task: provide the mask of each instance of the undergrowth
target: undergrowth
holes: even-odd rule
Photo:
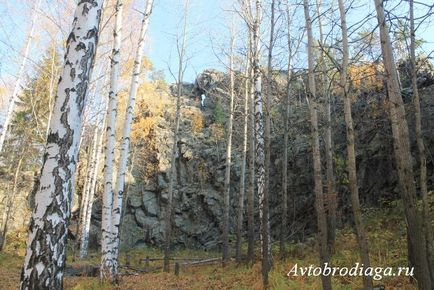
[[[238,265],[233,261],[223,268],[220,264],[182,268],[178,277],[173,274],[173,264],[170,273],[164,273],[161,269],[151,273],[131,275],[121,275],[119,287],[101,283],[97,277],[65,277],[65,289],[83,290],[122,289],[165,289],[199,289],[261,289],[261,267],[259,261],[252,265]],[[406,232],[399,204],[388,209],[378,210],[369,209],[365,212],[364,217],[369,239],[371,263],[373,267],[392,267],[407,266],[406,239]],[[279,290],[290,289],[321,289],[321,282],[319,277],[296,276],[287,277],[288,271],[296,264],[303,267],[318,264],[318,256],[315,243],[295,243],[286,245],[287,255],[286,259],[279,259],[276,242],[273,248],[273,268],[270,274],[270,281],[271,289]],[[353,229],[349,225],[337,232],[336,252],[331,261],[332,266],[341,266],[351,267],[360,260],[358,254],[358,248]],[[0,253],[0,289],[16,289],[19,282],[19,275],[24,251],[9,247],[4,253]],[[155,248],[142,248],[121,252],[120,263],[125,265],[127,258],[132,268],[143,268],[145,257],[163,257],[162,250]],[[400,277],[386,277],[379,281],[374,281],[375,285],[383,285],[388,289],[416,289],[404,275]],[[342,290],[362,289],[362,279],[358,277],[332,277],[333,289]],[[68,255],[67,262],[68,267],[81,267],[85,265],[99,265],[100,259],[98,252],[91,252],[86,260],[73,260],[72,255]],[[220,257],[220,252],[207,252],[192,250],[181,250],[174,253],[175,257],[201,257],[205,258]],[[152,267],[162,266],[162,261],[153,261],[148,264]],[[15,247],[23,243],[14,240]],[[122,274],[127,270],[122,269]],[[255,257],[259,257],[258,251]],[[243,245],[244,251],[247,246]]]

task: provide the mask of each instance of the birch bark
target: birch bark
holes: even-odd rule
[[[85,192],[86,200],[84,205],[81,210],[83,210],[83,216],[81,220],[80,248],[80,258],[82,259],[87,256],[90,224],[94,195],[96,180],[98,169],[98,163],[101,153],[101,149],[102,145],[103,135],[97,127],[94,134],[95,138],[93,146],[93,150],[90,167],[88,180],[89,186]]]
[[[248,126],[249,110],[250,84],[249,80],[250,72],[250,50],[247,46],[247,51],[245,77],[244,105],[243,126],[243,140],[242,151],[241,166],[240,189],[238,199],[237,225],[236,234],[236,260],[239,264],[241,261],[241,252],[242,234],[243,228],[244,206],[245,191],[246,169],[247,152],[248,140]]]
[[[225,166],[224,196],[223,226],[222,241],[223,239],[223,252],[222,261],[224,266],[228,262],[229,258],[229,227],[230,187],[230,182],[232,149],[233,118],[234,112],[234,51],[235,39],[233,27],[231,28],[230,53],[229,67],[230,81],[230,109],[227,127],[226,159]]]
[[[75,14],[71,32],[67,40],[67,48],[62,72],[59,80],[47,142],[46,150],[44,155],[39,184],[35,197],[35,205],[29,227],[29,233],[25,258],[21,276],[21,289],[62,289],[66,255],[67,225],[70,216],[73,182],[75,173],[83,108],[98,39],[99,25],[103,0],[90,0],[85,2],[79,2]]]
[[[116,280],[115,269],[114,244],[115,240],[113,236],[112,229],[113,192],[113,176],[114,164],[115,138],[115,133],[117,109],[118,87],[120,67],[120,54],[121,42],[122,22],[123,0],[117,0],[115,8],[116,19],[113,34],[113,46],[111,58],[111,64],[110,87],[108,105],[108,113],[106,135],[106,141],[104,173],[104,188],[102,214],[102,225],[101,249],[102,253],[100,274],[101,280],[111,281],[112,282]]]
[[[142,70],[142,61],[144,52],[145,38],[153,5],[153,0],[148,0],[144,11],[138,45],[135,57],[128,102],[126,110],[124,125],[122,132],[122,136],[118,169],[114,194],[112,214],[112,233],[115,240],[114,243],[114,264],[115,273],[117,276],[118,268],[118,259],[120,239],[120,232],[119,230],[122,213],[123,196],[125,185],[125,178],[127,165],[129,154],[131,127],[134,114],[134,110],[140,75]]]

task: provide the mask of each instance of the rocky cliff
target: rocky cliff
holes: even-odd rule
[[[180,247],[211,249],[218,248],[220,243],[225,162],[224,124],[217,121],[216,112],[219,104],[223,104],[223,115],[227,110],[227,75],[214,71],[209,71],[199,76],[195,84],[186,86],[185,91],[191,93],[182,97],[182,119],[176,160],[177,184],[174,191],[173,246]],[[170,100],[166,108],[156,115],[154,125],[145,139],[135,146],[122,227],[122,247],[127,248],[146,245],[162,246],[165,226],[164,220],[167,201],[168,182],[173,134],[174,98],[167,96]],[[353,107],[356,136],[357,163],[361,200],[366,207],[382,206],[383,201],[398,199],[398,183],[393,158],[391,131],[387,115],[388,102],[383,91],[366,94],[355,94]],[[308,119],[308,105],[295,90],[291,108],[289,156],[289,179],[290,239],[302,240],[316,231],[310,145],[310,129]],[[333,132],[337,191],[339,195],[339,218],[340,223],[351,222],[351,213],[345,165],[345,131],[342,102],[337,96],[333,101]],[[274,104],[272,131],[271,206],[272,230],[274,237],[278,236],[280,223],[281,173],[282,142],[281,99],[275,97]],[[429,188],[433,188],[434,183],[432,154],[429,150],[434,144],[434,97],[434,87],[421,87],[424,135],[428,151]],[[235,217],[240,175],[240,151],[235,149],[233,155],[233,163],[231,178],[231,233],[235,228]],[[242,97],[237,102],[236,110],[234,143],[236,148],[241,143],[242,109]],[[207,107],[201,110],[197,96],[204,91],[207,95]],[[97,204],[94,210],[94,235],[99,231],[98,219],[100,208]],[[407,104],[410,128],[414,128],[412,103]],[[412,135],[413,153],[418,151]],[[143,111],[139,113],[152,116],[152,112]],[[413,159],[417,170],[417,158]],[[320,123],[325,124],[323,115]]]

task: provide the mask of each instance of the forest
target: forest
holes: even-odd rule
[[[0,289],[96,289],[183,289],[365,289],[369,290],[402,289],[434,290],[434,2],[425,0],[56,0],[0,0]]]

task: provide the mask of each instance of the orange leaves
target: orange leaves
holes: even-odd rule
[[[351,81],[354,88],[362,90],[380,90],[383,86],[383,79],[382,77],[383,67],[381,64],[373,63],[367,63],[365,64],[357,65],[353,65],[348,68],[348,75]]]
[[[194,113],[192,117],[191,129],[193,133],[197,133],[201,131],[203,129],[204,125],[204,119],[203,115],[199,113]]]
[[[154,117],[140,117],[137,121],[133,123],[132,128],[131,137],[133,142],[135,142],[139,139],[145,139],[153,128],[156,122]]]

